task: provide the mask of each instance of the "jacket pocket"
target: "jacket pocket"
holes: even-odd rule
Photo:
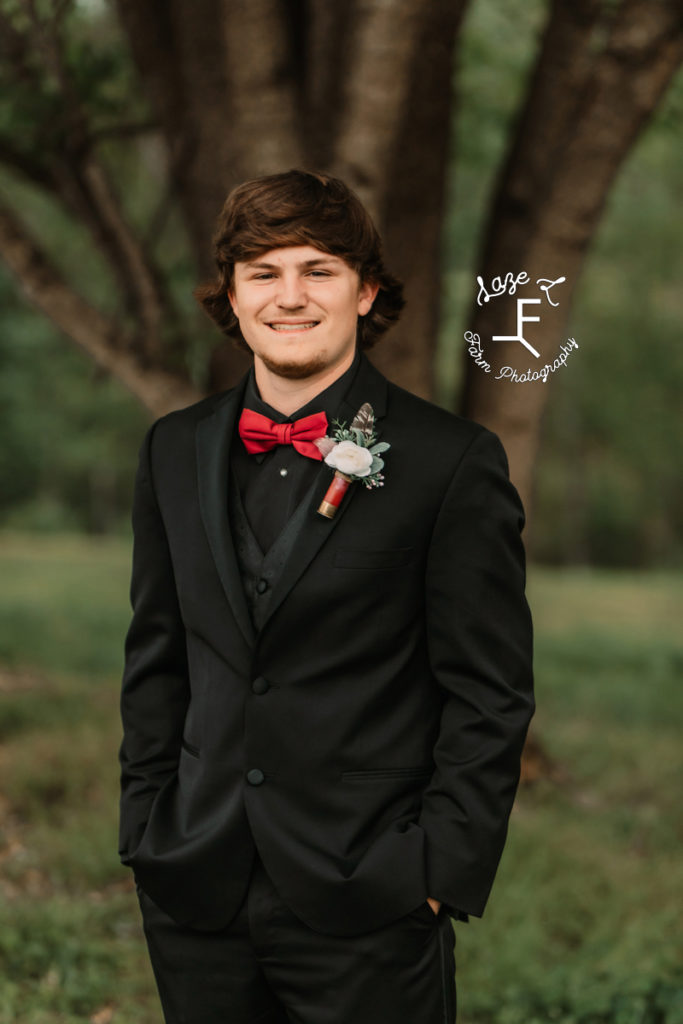
[[[340,568],[355,569],[372,569],[376,570],[396,568],[407,564],[411,560],[413,553],[413,547],[385,549],[382,550],[374,549],[339,548],[335,553],[333,565]]]
[[[444,909],[440,908],[439,913],[435,913],[430,906],[425,900],[420,906],[407,914],[405,918],[416,918],[430,927],[434,927],[439,921]]]
[[[342,771],[341,780],[351,782],[378,781],[398,779],[429,779],[435,769],[431,766],[426,767],[403,767],[379,769],[356,770]]]
[[[182,748],[186,753],[195,758],[200,758],[200,749],[190,743],[183,738],[182,743]]]

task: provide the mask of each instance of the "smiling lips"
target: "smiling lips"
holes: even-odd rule
[[[269,322],[268,326],[272,329],[279,332],[294,332],[308,330],[318,325],[320,321],[313,320],[309,321],[281,321]]]

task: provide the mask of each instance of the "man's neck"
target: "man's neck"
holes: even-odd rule
[[[353,362],[355,355],[353,351],[341,362],[335,366],[312,376],[301,379],[292,379],[279,376],[265,366],[257,355],[254,361],[255,380],[261,399],[282,414],[288,416],[304,406],[331,385],[346,372]]]

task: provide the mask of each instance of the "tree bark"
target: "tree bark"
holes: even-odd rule
[[[224,0],[226,15],[225,20],[226,61],[230,100],[230,127],[235,155],[232,173],[239,180],[300,166],[304,161],[304,149],[300,140],[307,127],[297,115],[297,101],[293,65],[296,58],[289,47],[288,14],[279,0]]]
[[[226,53],[227,16],[228,6],[223,0],[198,0],[191,5],[179,0],[116,0],[118,14],[130,44],[132,55],[146,95],[159,121],[169,154],[169,169],[173,193],[178,200],[200,279],[212,276],[215,270],[211,249],[211,241],[217,217],[228,191],[241,177],[239,142],[232,120],[231,80]],[[210,391],[229,386],[244,372],[248,360],[230,343],[222,343],[216,332],[216,354],[206,373],[206,386]]]
[[[234,145],[229,117],[228,94],[224,36],[224,5],[222,0],[193,0],[192,5],[180,0],[116,0],[118,14],[131,47],[131,52],[147,97],[159,121],[170,155],[170,172],[200,273],[209,274],[213,269],[210,247],[212,231],[227,190],[233,182]]]
[[[501,177],[492,209],[479,271],[486,283],[496,275],[525,270],[531,279],[565,277],[559,310],[544,306],[539,366],[553,359],[565,339],[570,305],[588,247],[596,232],[615,176],[683,59],[683,9],[677,0],[625,0],[617,10],[590,0],[555,0],[516,135]],[[540,438],[542,415],[552,387],[551,383],[509,383],[484,372],[465,354],[466,365],[462,407],[465,414],[486,424],[500,435],[508,452],[512,476],[527,508],[531,505],[534,467]],[[490,343],[491,336],[515,334],[516,304],[511,298],[474,306],[471,329],[480,335],[488,362],[526,367],[536,360],[523,356],[517,343]]]
[[[354,188],[373,217],[379,222],[395,149],[401,117],[412,84],[410,71],[414,65],[414,54],[420,43],[420,11],[414,0],[360,0],[357,6],[354,29],[348,53],[350,58],[344,78],[341,118],[332,162],[336,172]]]
[[[409,85],[397,128],[387,176],[380,220],[388,264],[404,282],[406,303],[399,324],[371,355],[380,369],[399,384],[427,398],[431,397],[433,390],[433,368],[441,310],[441,256],[447,175],[450,164],[453,114],[453,77],[457,37],[469,0],[436,0],[422,9],[418,35],[408,73]]]

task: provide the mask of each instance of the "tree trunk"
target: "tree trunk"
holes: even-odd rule
[[[555,0],[515,138],[502,174],[491,213],[479,273],[487,283],[495,276],[525,270],[531,280],[567,278],[557,289],[558,309],[543,304],[543,327],[535,329],[541,355],[537,368],[552,360],[565,340],[569,309],[587,249],[597,229],[610,188],[621,165],[683,59],[683,12],[679,0],[625,0],[618,9],[588,0]],[[527,508],[531,503],[534,467],[539,443],[542,415],[552,386],[550,382],[519,383],[495,379],[494,363],[516,365],[522,370],[537,362],[513,342],[491,342],[492,336],[516,334],[516,301],[501,298],[474,307],[471,329],[480,335],[484,352],[494,371],[486,374],[467,354],[462,408],[465,414],[486,424],[500,435],[508,452],[512,476]]]
[[[386,240],[387,262],[404,279],[409,306],[377,360],[395,381],[426,395],[431,391],[431,368],[438,322],[440,245],[451,108],[451,82],[455,36],[467,0],[442,0],[425,6],[420,0],[352,0],[343,7],[307,0],[201,1],[201,14],[179,0],[117,0],[120,17],[129,37],[141,79],[158,116],[171,152],[174,178],[201,274],[212,274],[209,243],[217,214],[228,190],[245,178],[298,166],[326,170],[344,177],[374,212]],[[230,342],[218,343],[208,385],[213,390],[231,385],[248,363]],[[188,22],[203,21],[202,33]]]
[[[232,179],[231,171],[234,160],[234,147],[228,102],[228,82],[224,38],[224,5],[221,0],[194,0],[191,4],[178,0],[117,0],[117,8],[147,97],[159,121],[170,155],[171,176],[175,194],[179,200],[200,273],[207,274],[213,270],[210,254],[210,240],[215,221]]]
[[[445,218],[446,179],[451,157],[451,127],[453,120],[453,81],[456,40],[468,1],[435,0],[425,7],[418,41],[409,71],[410,86],[402,112],[387,180],[381,220],[388,264],[405,283],[406,304],[399,325],[379,346],[373,360],[391,379],[428,399],[433,391],[434,359],[441,312],[441,266],[443,225]]]

